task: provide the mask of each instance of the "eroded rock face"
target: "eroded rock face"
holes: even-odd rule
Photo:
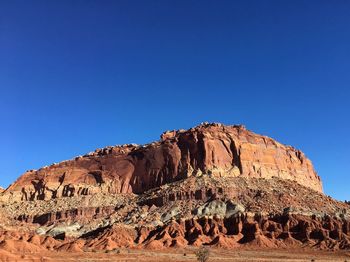
[[[138,229],[140,235],[139,239],[146,239],[142,241],[135,240],[136,244],[158,249],[165,247],[182,247],[188,245],[200,246],[207,245],[225,248],[230,248],[242,245],[251,245],[257,247],[267,247],[271,248],[282,247],[293,247],[310,246],[322,249],[350,249],[349,227],[350,225],[349,221],[330,217],[317,218],[313,216],[291,215],[278,214],[270,216],[263,216],[255,214],[240,214],[224,218],[216,217],[206,217],[177,221],[174,220],[168,224],[149,231]],[[143,237],[142,234],[149,234]]]
[[[220,200],[215,200],[208,202],[194,210],[193,214],[199,217],[208,216],[212,216],[214,215],[222,217],[230,217],[238,213],[242,213],[246,210],[245,209],[242,205],[234,203],[230,201],[225,202]]]
[[[333,199],[319,192],[285,179],[267,179],[240,177],[213,177],[207,176],[193,177],[158,187],[138,195],[130,194],[118,194],[112,195],[101,193],[92,195],[36,201],[9,201],[0,205],[0,245],[0,250],[14,250],[6,244],[22,245],[27,246],[27,242],[36,245],[36,247],[52,249],[56,251],[79,251],[114,250],[118,248],[145,248],[156,249],[207,245],[220,248],[250,247],[265,248],[311,248],[336,250],[341,249],[350,249],[350,210],[348,204]],[[45,244],[49,238],[49,247]]]
[[[160,141],[143,146],[133,144],[99,149],[92,153],[43,168],[29,171],[24,174],[5,191],[5,197],[21,200],[49,199],[79,195],[88,195],[98,192],[113,194],[118,193],[134,193],[138,194],[153,188],[194,175],[198,176],[204,174],[215,176],[237,176],[271,178],[276,177],[292,180],[322,193],[322,184],[311,163],[302,152],[292,147],[283,145],[268,137],[259,135],[247,130],[242,126],[227,126],[220,124],[202,124],[196,127],[186,130],[173,131],[162,133]]]
[[[322,217],[281,214],[265,216],[257,214],[245,214],[241,213],[228,217],[207,217],[173,220],[162,226],[153,227],[117,225],[107,226],[91,232],[73,240],[66,237],[68,232],[73,233],[80,227],[79,223],[68,226],[53,227],[46,235],[42,234],[38,235],[34,234],[9,232],[0,232],[0,249],[16,252],[19,251],[11,246],[28,247],[27,252],[38,250],[39,252],[48,249],[73,252],[100,250],[106,251],[118,248],[141,248],[158,249],[175,247],[198,246],[204,245],[221,248],[249,247],[262,248],[312,248],[333,250],[350,249],[350,221],[328,216]],[[60,238],[62,231],[64,236]]]

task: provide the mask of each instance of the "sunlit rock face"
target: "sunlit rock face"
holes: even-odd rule
[[[240,125],[228,126],[220,124],[213,124],[205,123],[188,130],[169,131],[162,133],[160,141],[141,146],[133,144],[107,147],[76,158],[36,170],[32,170],[25,173],[5,191],[4,196],[20,200],[52,199],[77,195],[88,195],[100,192],[113,194],[124,193],[132,193],[139,194],[149,189],[192,176],[200,176],[204,175],[221,177],[232,176],[256,177],[270,179],[279,178],[291,180],[317,191],[322,192],[322,184],[311,163],[302,152],[292,147],[281,144],[271,138],[253,133]]]

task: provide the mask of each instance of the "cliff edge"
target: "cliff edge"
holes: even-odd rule
[[[25,173],[5,191],[5,195],[17,200],[43,200],[80,195],[89,195],[100,192],[109,194],[128,193],[140,194],[147,190],[192,176],[208,175],[218,177],[251,177],[271,179],[275,178],[291,180],[322,193],[322,184],[320,178],[316,173],[311,162],[301,151],[289,146],[284,145],[271,138],[253,133],[241,125],[230,126],[214,123],[204,123],[188,130],[167,131],[162,134],[160,140],[143,146],[132,144],[106,147],[76,158],[36,170],[32,170]]]

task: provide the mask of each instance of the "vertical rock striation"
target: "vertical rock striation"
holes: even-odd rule
[[[101,192],[113,194],[122,193],[141,193],[152,188],[192,176],[208,175],[221,177],[230,176],[259,177],[269,179],[276,177],[291,180],[322,193],[322,184],[311,163],[302,152],[290,146],[283,145],[268,137],[256,134],[239,125],[230,126],[205,123],[188,130],[168,131],[162,134],[160,141],[141,146],[133,144],[103,148],[83,156],[36,170],[32,170],[25,173],[5,191],[5,197],[10,197],[20,200],[51,199],[76,195],[86,195]]]

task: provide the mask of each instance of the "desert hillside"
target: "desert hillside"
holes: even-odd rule
[[[140,250],[159,250],[196,248],[203,246],[220,249],[245,249],[249,248],[268,249],[350,250],[350,206],[323,194],[322,183],[311,162],[300,150],[282,144],[268,137],[256,134],[241,126],[229,126],[205,123],[188,130],[168,131],[162,134],[160,140],[146,145],[134,145],[110,146],[73,159],[24,173],[0,195],[0,248],[4,257],[13,258],[19,249],[24,254],[46,252],[83,252],[87,254],[99,252],[110,252],[118,256],[117,251],[123,249]]]

